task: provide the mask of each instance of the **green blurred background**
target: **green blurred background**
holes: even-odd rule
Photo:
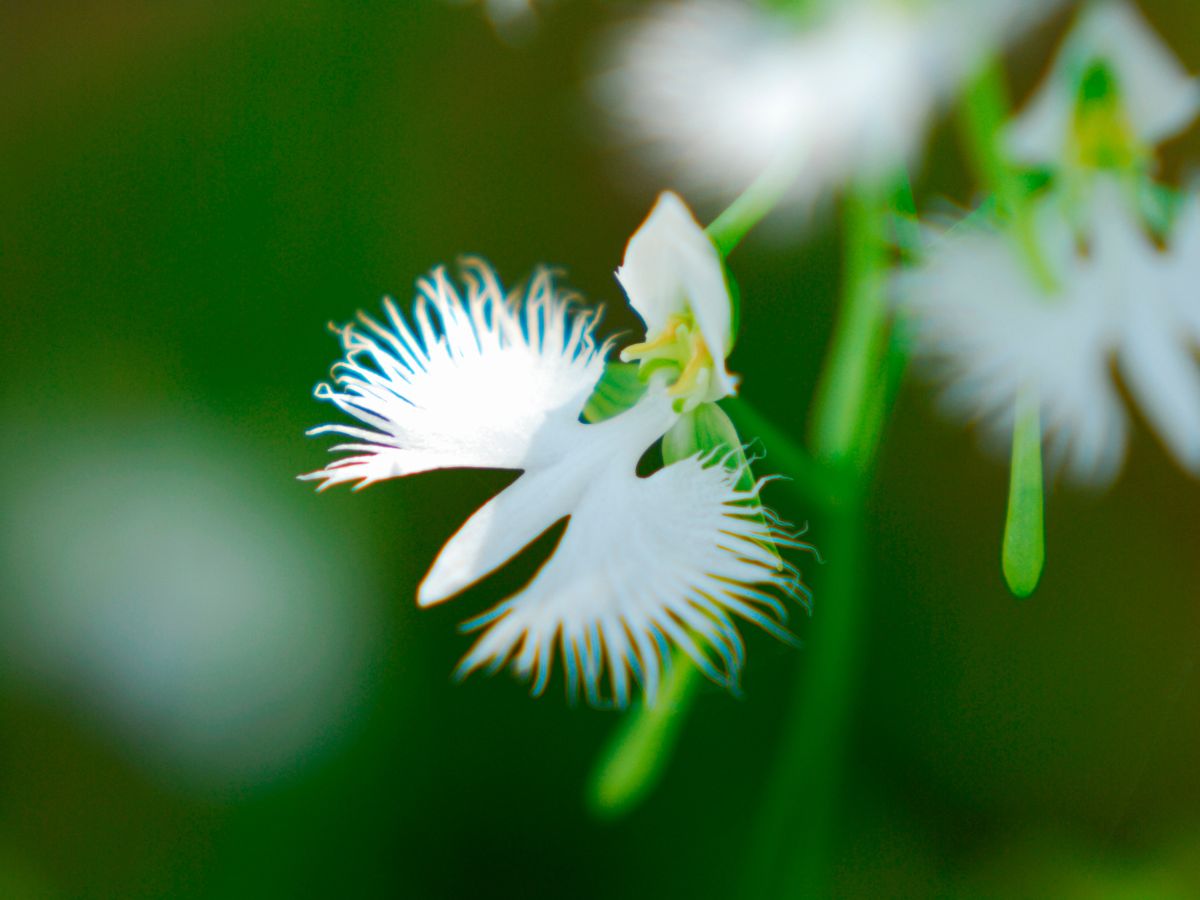
[[[547,544],[451,604],[417,614],[414,587],[444,539],[511,475],[452,472],[317,496],[293,476],[325,464],[324,445],[302,434],[332,414],[310,397],[338,350],[324,324],[409,293],[415,276],[466,251],[485,254],[511,282],[540,262],[561,264],[587,296],[609,304],[608,327],[632,326],[611,273],[657,191],[616,151],[583,87],[602,33],[622,8],[583,0],[560,0],[528,47],[500,43],[477,10],[433,1],[10,2],[0,7],[0,289],[5,312],[0,560],[0,897],[712,897],[733,895],[792,688],[805,656],[754,633],[744,700],[706,687],[660,791],[623,822],[595,822],[583,809],[583,782],[617,715],[567,705],[557,689],[535,702],[507,675],[452,685],[448,672],[468,644],[454,626],[522,582]],[[933,412],[928,389],[913,381],[902,396],[871,500],[870,649],[839,816],[832,820],[839,896],[1200,897],[1200,597],[1200,491],[1142,430],[1117,488],[1099,497],[1055,487],[1048,505],[1049,570],[1037,596],[1021,604],[1005,593],[997,565],[1007,472]],[[744,375],[747,398],[786,429],[801,435],[839,283],[836,218],[831,207],[804,228],[777,222],[732,257],[743,292],[743,332],[732,366]],[[950,124],[939,124],[917,182],[922,208],[970,199]],[[1190,0],[1142,4],[1192,70],[1200,69],[1198,14]],[[1030,37],[1010,58],[1015,89],[1033,85],[1064,22],[1061,17]],[[1192,135],[1168,148],[1167,171],[1181,178],[1200,148]],[[821,545],[821,520],[772,496]],[[821,610],[821,568],[806,567]]]

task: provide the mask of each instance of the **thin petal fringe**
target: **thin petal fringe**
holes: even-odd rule
[[[479,257],[464,257],[459,264],[465,297],[455,286],[442,266],[417,281],[418,295],[407,318],[391,298],[384,298],[384,322],[360,312],[355,323],[330,327],[339,338],[346,356],[332,368],[332,382],[319,384],[314,394],[367,427],[331,423],[311,430],[309,435],[338,434],[354,442],[335,446],[333,452],[355,452],[301,478],[320,481],[319,489],[352,481],[360,488],[380,480],[439,468],[462,467],[520,468],[533,448],[533,437],[544,443],[547,429],[574,423],[599,377],[612,341],[598,342],[594,333],[602,310],[582,308],[580,295],[559,289],[554,270],[540,267],[526,283],[506,294],[494,270]]]

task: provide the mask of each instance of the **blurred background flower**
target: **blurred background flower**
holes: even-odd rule
[[[9,676],[113,734],[135,763],[163,770],[169,780],[240,788],[295,771],[313,755],[337,745],[360,700],[378,624],[376,596],[368,560],[344,539],[297,518],[268,459],[252,459],[232,434],[208,433],[194,421],[166,417],[157,422],[91,423],[85,436],[70,428],[40,432],[35,422],[18,429],[37,446],[4,446],[10,465],[0,485],[6,499],[0,543],[6,602],[0,609],[0,651]]]
[[[611,35],[593,88],[597,101],[610,118],[614,139],[656,178],[706,197],[734,198],[767,170],[781,166],[796,175],[795,198],[808,204],[851,179],[879,178],[912,158],[922,145],[930,114],[988,53],[1056,8],[1054,2],[1032,3],[1025,0],[978,0],[900,4],[881,0],[858,0],[836,3],[758,4],[744,0],[664,0]]]

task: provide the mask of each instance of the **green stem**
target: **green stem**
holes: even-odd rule
[[[839,795],[844,781],[845,757],[861,669],[865,556],[861,504],[852,499],[824,521],[820,538],[828,553],[817,593],[821,601],[806,644],[807,648],[764,801],[754,832],[745,897],[833,897],[830,884]]]
[[[861,667],[866,565],[863,504],[867,480],[902,363],[902,346],[889,349],[886,297],[888,195],[872,184],[848,197],[844,235],[846,266],[842,305],[814,407],[812,439],[818,462],[837,478],[838,501],[824,511],[819,539],[827,561],[815,590],[819,600],[804,659],[762,811],[754,832],[746,896],[830,897],[832,849],[840,791],[844,782],[845,758]]]
[[[708,226],[707,231],[723,258],[728,256],[752,228],[774,209],[795,180],[799,170],[798,165],[794,160],[784,159],[767,169]]]
[[[810,441],[818,458],[835,466],[846,465],[855,449],[855,440],[865,402],[874,386],[879,361],[886,347],[888,317],[885,290],[888,261],[884,213],[888,208],[887,195],[878,184],[868,184],[854,191],[847,197],[845,209],[845,262],[843,302],[816,396]]]
[[[859,417],[859,425],[855,440],[855,467],[863,473],[869,470],[876,455],[907,367],[909,352],[909,335],[907,323],[902,315],[893,315],[887,351],[870,387],[863,411]],[[917,217],[915,201],[907,176],[898,179],[892,199],[893,214],[890,218],[894,239],[903,264],[915,265],[923,255],[923,242]]]

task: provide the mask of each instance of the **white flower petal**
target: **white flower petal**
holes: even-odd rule
[[[555,654],[562,653],[568,689],[574,695],[581,685],[590,703],[604,703],[602,681],[607,673],[613,703],[627,705],[633,681],[641,681],[647,700],[653,702],[670,643],[678,645],[714,680],[732,687],[737,684],[745,653],[733,619],[745,617],[781,637],[786,610],[769,592],[780,592],[804,601],[807,596],[792,568],[776,569],[776,558],[763,548],[761,541],[804,546],[758,517],[757,493],[736,490],[736,475],[720,464],[706,465],[698,457],[670,465],[644,480],[624,466],[610,465],[588,485],[553,556],[525,589],[466,627],[488,627],[460,665],[460,675],[482,668],[494,671],[510,660],[519,675],[533,679],[533,693],[540,693],[548,682]]]
[[[720,390],[718,397],[735,393],[736,383],[723,365],[732,340],[732,304],[720,257],[713,243],[681,198],[670,191],[661,194],[650,214],[628,242],[623,262],[616,275],[633,307],[645,324],[648,337],[662,332],[670,317],[691,312],[716,365],[715,374]]]
[[[598,472],[615,465],[633,473],[642,452],[668,429],[677,417],[661,388],[656,388],[632,409],[604,422],[588,425],[575,422],[572,435],[563,442],[563,455],[544,467],[530,467],[519,479],[477,511],[445,545],[418,590],[418,604],[424,607],[451,597],[499,567],[562,518],[571,513]]]
[[[1009,128],[1005,139],[1010,154],[1017,160],[1029,164],[1060,163],[1066,156],[1080,76],[1090,63],[1102,59],[1112,68],[1135,136],[1144,144],[1153,146],[1178,134],[1192,122],[1200,108],[1200,84],[1187,73],[1133,5],[1121,0],[1088,4],[1065,42],[1046,80]]]
[[[593,333],[598,314],[573,309],[573,296],[557,291],[551,271],[539,270],[520,296],[507,297],[492,270],[479,260],[467,259],[461,270],[467,289],[464,299],[440,267],[417,284],[420,291],[412,317],[406,320],[391,300],[386,301],[386,325],[360,314],[360,324],[338,329],[347,356],[334,368],[335,387],[322,383],[316,393],[367,426],[327,425],[313,430],[310,434],[336,433],[352,440],[332,449],[354,453],[304,477],[322,481],[321,488],[354,480],[360,487],[382,479],[435,469],[459,467],[517,469],[557,456],[560,443],[571,438],[582,406],[602,373],[608,345],[597,345]]]

